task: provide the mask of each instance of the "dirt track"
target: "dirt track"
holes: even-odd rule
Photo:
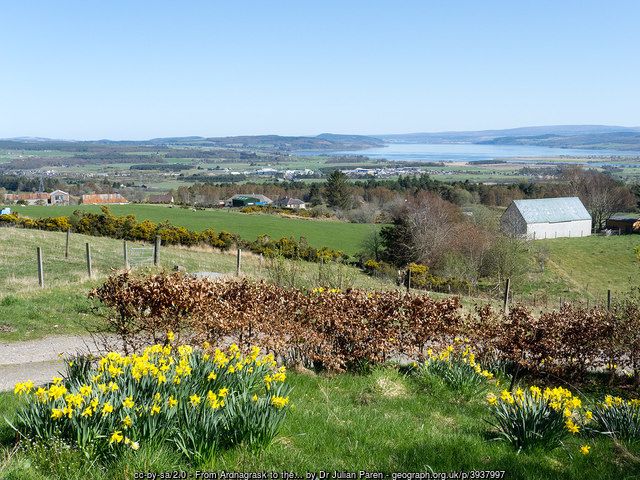
[[[37,340],[20,342],[6,342],[0,343],[0,391],[12,390],[15,384],[22,381],[31,380],[36,384],[45,383],[63,369],[63,358],[78,353],[99,353],[99,349],[95,345],[92,338],[88,336],[52,336]]]

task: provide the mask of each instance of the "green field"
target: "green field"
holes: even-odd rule
[[[324,246],[354,254],[361,248],[362,241],[375,226],[364,224],[355,224],[338,221],[292,218],[269,214],[245,214],[224,209],[193,210],[159,205],[131,204],[129,205],[113,205],[111,209],[115,215],[133,214],[140,220],[148,219],[155,222],[168,221],[172,224],[182,226],[197,231],[212,228],[218,231],[223,230],[238,234],[244,239],[253,240],[259,235],[266,234],[275,238],[292,236],[296,238],[304,236],[312,246],[319,247]],[[77,209],[95,212],[101,211],[99,206],[79,206],[54,207],[38,206],[18,206],[12,207],[15,211],[33,218],[64,215],[70,215]]]
[[[187,464],[175,450],[143,444],[138,452],[127,451],[120,459],[103,466],[86,460],[77,452],[62,448],[28,452],[20,450],[12,452],[14,436],[10,428],[0,420],[0,477],[4,479],[133,479],[133,472],[155,472],[186,471],[193,475],[196,470],[213,471],[292,471],[304,477],[305,472],[329,471],[414,472],[505,471],[504,479],[632,479],[640,473],[639,452],[637,447],[614,447],[612,441],[602,436],[595,439],[579,436],[569,438],[563,446],[552,451],[536,450],[518,453],[510,444],[493,440],[488,409],[482,394],[466,400],[440,382],[422,384],[400,374],[393,368],[381,368],[368,375],[341,374],[332,376],[289,373],[288,380],[292,385],[291,408],[279,436],[263,451],[241,447],[221,452],[211,459],[197,464]],[[0,417],[13,418],[19,402],[12,394],[0,395]],[[578,453],[579,446],[586,443],[593,447],[588,457]]]
[[[628,292],[630,288],[640,286],[640,262],[635,258],[634,249],[640,242],[640,235],[624,235],[620,236],[594,236],[579,238],[571,238],[537,241],[548,249],[549,258],[547,274],[563,282],[571,289],[582,294],[591,296],[595,299],[604,299],[609,288],[615,294]]]
[[[69,258],[64,259],[65,233],[11,228],[0,228],[0,324],[0,340],[25,340],[60,333],[74,333],[84,331],[87,325],[95,325],[97,318],[86,295],[91,288],[97,285],[109,274],[122,270],[124,265],[122,241],[101,237],[93,237],[75,234],[71,234]],[[207,249],[171,247],[162,247],[159,267],[170,270],[176,265],[183,266],[189,272],[210,271],[234,275],[236,262],[235,252],[222,253]],[[336,278],[340,275],[345,284],[365,288],[392,288],[393,284],[385,283],[364,275],[354,267],[326,265],[323,271]],[[299,287],[313,287],[317,285],[320,265],[315,263],[286,261],[287,277]],[[268,261],[261,262],[257,256],[243,252],[242,274],[255,278],[274,278]],[[36,251],[37,246],[42,247],[45,285],[43,290],[38,285]],[[85,255],[85,242],[90,242],[94,279],[88,279]],[[147,258],[152,253],[148,249]]]

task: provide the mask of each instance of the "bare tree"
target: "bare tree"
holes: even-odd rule
[[[615,213],[635,207],[636,202],[634,196],[630,189],[621,182],[617,181],[608,174],[591,170],[584,170],[579,167],[570,167],[564,171],[563,176],[567,182],[569,194],[579,196],[591,214],[593,227],[597,230],[604,229],[607,220]]]

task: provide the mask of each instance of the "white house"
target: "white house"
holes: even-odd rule
[[[501,217],[501,227],[505,233],[521,236],[531,239],[548,239],[553,238],[590,236],[592,227],[592,221],[591,216],[578,197],[563,197],[559,198],[514,200]]]
[[[281,208],[287,208],[297,210],[306,209],[306,206],[305,202],[297,198],[283,197],[273,202],[274,205]]]

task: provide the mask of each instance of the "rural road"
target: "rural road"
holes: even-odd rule
[[[37,385],[49,381],[63,369],[64,358],[77,353],[91,353],[96,354],[100,352],[90,336],[50,336],[38,340],[15,342],[0,342],[0,391],[12,390],[16,382],[31,380]]]

